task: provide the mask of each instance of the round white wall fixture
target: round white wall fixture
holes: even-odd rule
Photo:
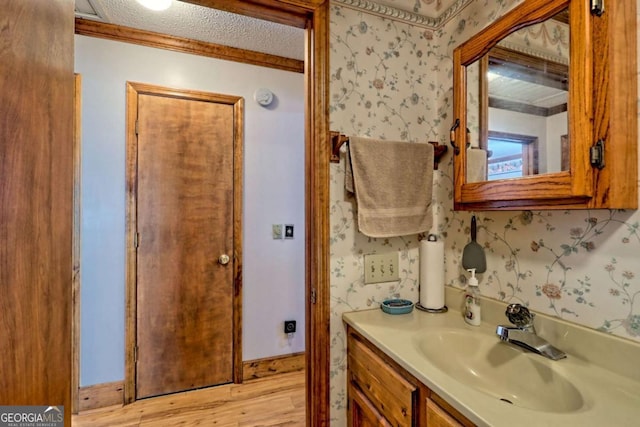
[[[138,3],[149,9],[157,11],[162,11],[167,9],[171,6],[172,0],[137,0]]]
[[[273,97],[274,97],[273,93],[268,89],[264,88],[260,88],[255,91],[254,96],[255,101],[262,106],[266,106],[270,105],[273,101]]]

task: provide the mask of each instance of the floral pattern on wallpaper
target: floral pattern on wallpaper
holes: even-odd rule
[[[569,37],[570,39],[569,25],[555,20],[550,19],[541,23],[526,27],[512,34],[506,39],[498,44],[504,47],[561,63],[568,63],[569,53]]]
[[[332,64],[330,113],[335,129],[347,134],[408,141],[425,141],[435,138],[436,134],[429,116],[433,116],[434,103],[429,94],[435,89],[436,69],[429,68],[432,52],[430,48],[433,35],[431,31],[412,27],[393,21],[369,16],[351,9],[333,6],[331,21],[331,60]],[[337,28],[343,29],[339,34],[333,31]]]
[[[484,296],[507,302],[520,302],[535,310],[605,332],[640,341],[640,262],[640,213],[633,211],[603,210],[579,211],[540,211],[478,212],[478,240],[485,248],[487,255],[487,272],[479,276],[481,292]],[[442,28],[431,31],[335,5],[331,9],[331,129],[345,134],[414,142],[435,141],[446,144],[452,120],[452,54],[455,47],[517,4],[518,0],[475,0]],[[378,307],[381,300],[392,296],[418,300],[418,245],[421,235],[382,239],[369,238],[358,232],[354,198],[344,191],[344,156],[341,163],[331,165],[331,242],[331,426],[346,426],[346,341],[341,316],[344,312]],[[459,288],[466,286],[467,274],[461,267],[462,250],[469,240],[470,212],[453,212],[453,165],[450,151],[434,174],[433,212],[435,225],[432,231],[445,241],[445,276],[447,285]],[[398,282],[364,285],[363,254],[396,251],[400,254],[400,278]]]
[[[640,218],[634,218],[631,212],[608,210],[597,211],[535,212],[528,211],[506,214],[492,214],[480,217],[479,233],[491,264],[485,276],[481,289],[483,294],[499,300],[524,304],[536,310],[597,329],[630,338],[640,337],[640,310],[634,311],[635,298],[640,294],[640,285],[633,283],[636,272],[633,246],[640,244]],[[462,276],[457,279],[460,284],[466,283],[466,278]],[[531,237],[526,239],[519,236]]]
[[[435,55],[437,49],[433,44],[433,35],[431,31],[390,20],[372,16],[355,10],[333,5],[331,11],[331,128],[344,134],[421,143],[437,140],[438,113],[436,106],[437,79],[439,59]],[[345,425],[346,405],[345,378],[346,364],[346,343],[341,317],[343,312],[376,307],[383,300],[391,296],[416,299],[418,292],[418,235],[384,239],[369,238],[358,232],[354,199],[344,188],[344,154],[342,162],[331,166],[331,235],[330,239],[331,261],[331,426]],[[399,252],[400,280],[396,282],[364,285],[363,271],[364,253]]]

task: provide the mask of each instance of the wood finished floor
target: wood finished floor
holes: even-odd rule
[[[142,426],[146,427],[201,426],[232,427],[305,426],[305,371],[298,371],[245,382],[241,385],[233,384],[140,400],[125,406],[116,406],[86,411],[72,417],[72,427],[125,427]]]

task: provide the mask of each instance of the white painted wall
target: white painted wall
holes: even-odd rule
[[[544,117],[521,113],[495,108],[489,108],[489,112],[488,125],[490,130],[538,137],[539,147],[539,172],[544,174],[547,170],[546,131],[546,120]]]
[[[547,132],[546,136],[547,146],[547,170],[551,172],[557,172],[561,171],[562,148],[561,141],[561,135],[568,135],[568,119],[567,112],[564,112],[548,117],[546,126]]]
[[[537,136],[539,141],[539,173],[556,172],[561,171],[561,150],[560,135],[567,134],[567,113],[563,112],[549,117],[545,117],[526,114],[495,108],[489,108],[489,129],[492,130],[532,136]]]
[[[81,334],[80,386],[122,380],[124,376],[125,230],[125,82],[130,81],[241,96],[245,98],[243,284],[243,359],[247,360],[304,351],[304,271],[304,83],[302,74],[282,71],[76,35],[75,58],[77,71],[83,78],[82,121]],[[294,240],[271,240],[272,223],[295,224]],[[271,88],[277,100],[268,109],[258,106],[253,99],[254,90],[261,87]],[[290,342],[282,332],[283,320],[298,320],[298,331]]]

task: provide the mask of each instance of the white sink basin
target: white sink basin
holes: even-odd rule
[[[502,342],[496,337],[464,329],[440,329],[430,331],[422,331],[414,336],[414,341],[421,355],[437,368],[457,381],[474,388],[509,404],[538,411],[564,413],[577,411],[584,406],[584,400],[579,390],[566,378],[560,373],[562,361],[552,361]]]

